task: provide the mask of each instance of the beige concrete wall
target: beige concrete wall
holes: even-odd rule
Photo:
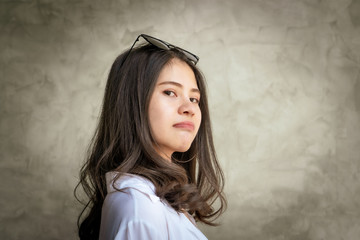
[[[360,232],[360,0],[265,0],[199,1],[193,0],[154,1],[138,0],[108,1],[66,0],[10,1],[1,0],[0,5],[0,196],[0,239],[76,239],[75,221],[80,209],[72,194],[85,150],[97,119],[107,73],[116,55],[131,45],[138,33],[148,33],[190,50],[200,56],[199,65],[207,77],[210,94],[211,113],[218,155],[226,175],[229,209],[220,220],[222,225],[216,228],[200,226],[209,239],[241,239],[358,240]]]

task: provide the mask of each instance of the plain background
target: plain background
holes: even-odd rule
[[[117,55],[130,46],[140,33],[146,33],[187,49],[200,56],[199,66],[207,78],[214,136],[219,158],[226,175],[226,191],[229,203],[228,211],[218,220],[223,224],[217,228],[199,225],[209,239],[304,240],[357,240],[360,234],[360,0],[229,0],[225,1],[185,0],[156,1],[142,0],[103,1],[71,0],[0,1],[0,192],[0,239],[76,239],[76,219],[81,209],[72,192],[78,180],[78,172],[99,114],[105,82],[110,66]]]

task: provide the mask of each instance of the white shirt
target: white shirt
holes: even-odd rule
[[[117,173],[113,172],[106,173],[107,193],[102,209],[100,232],[100,240],[107,240],[113,239],[120,240],[148,240],[152,239],[159,240],[205,240],[207,239],[195,225],[194,219],[190,216],[193,222],[190,221],[184,213],[178,213],[165,201],[160,200],[156,195],[154,185],[148,180],[137,175],[127,174],[120,177],[115,183],[115,187],[119,189],[124,189],[123,192],[117,191],[112,185],[114,178]]]

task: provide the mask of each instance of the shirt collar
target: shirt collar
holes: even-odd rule
[[[114,192],[119,191],[116,189],[120,189],[129,188],[135,189],[149,197],[151,201],[155,202],[160,201],[160,199],[155,193],[155,187],[152,182],[145,178],[138,175],[126,173],[121,173],[121,174],[119,178],[115,180],[115,179],[120,173],[114,171],[106,173],[107,190],[108,194]]]

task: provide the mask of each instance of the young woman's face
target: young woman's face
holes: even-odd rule
[[[173,59],[170,64],[166,65],[161,71],[150,100],[149,107],[149,117],[151,132],[155,141],[154,146],[156,151],[163,157],[170,160],[173,152],[184,152],[189,149],[198,131],[201,120],[201,112],[199,106],[200,96],[200,92],[197,85],[194,73],[190,67],[184,62],[178,59]]]

